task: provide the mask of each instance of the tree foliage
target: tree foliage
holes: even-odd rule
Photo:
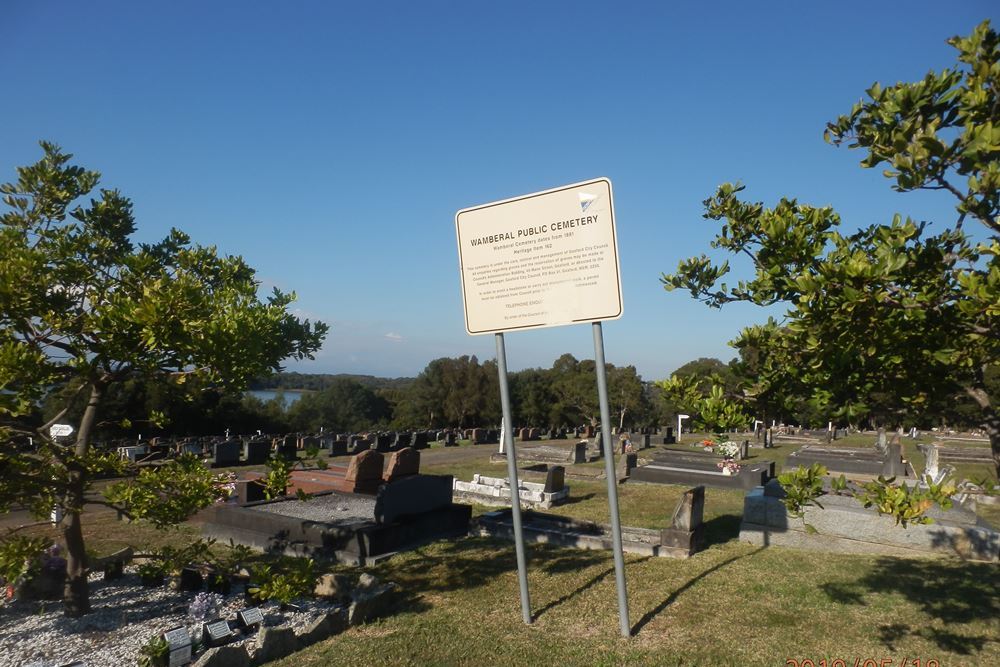
[[[124,382],[153,378],[176,385],[244,387],[248,379],[277,370],[282,359],[309,357],[320,345],[328,327],[299,321],[286,310],[295,296],[277,291],[261,302],[253,270],[240,257],[220,256],[215,248],[193,245],[187,235],[175,229],[160,243],[135,244],[129,239],[136,229],[130,201],[116,190],[96,189],[100,174],[71,164],[71,156],[52,143],[42,142],[43,156],[36,164],[18,169],[16,182],[0,185],[7,210],[0,217],[0,375],[0,508],[4,512],[15,502],[26,502],[41,517],[58,505],[66,513],[61,527],[67,550],[66,612],[74,616],[88,612],[86,560],[80,517],[91,480],[97,472],[122,472],[114,456],[91,449],[91,439],[108,395]],[[58,442],[49,436],[49,426],[66,418],[77,399],[83,402],[73,442]],[[43,425],[35,422],[35,406],[48,399],[63,403]],[[13,447],[14,435],[31,436],[36,447],[26,452]],[[154,411],[135,417],[163,424],[167,415]]]
[[[921,81],[885,87],[875,84],[867,92],[868,98],[827,126],[826,140],[864,152],[862,167],[886,166],[884,173],[898,192],[935,191],[952,197],[956,204],[955,219],[932,234],[932,225],[897,215],[889,223],[867,226],[853,233],[842,232],[840,216],[830,207],[815,207],[784,197],[773,208],[741,199],[742,185],[723,184],[705,203],[705,219],[723,223],[711,246],[751,261],[752,278],[727,286],[728,261],[717,264],[704,255],[681,262],[676,273],[661,278],[666,289],[684,288],[713,308],[739,300],[761,305],[786,304],[785,321],[745,329],[733,344],[759,352],[757,395],[778,396],[782,385],[804,390],[815,409],[853,420],[869,413],[874,399],[893,420],[923,414],[961,391],[979,407],[979,418],[991,438],[995,461],[1000,470],[1000,421],[985,380],[1000,359],[1000,195],[1000,69],[997,34],[985,21],[967,37],[948,40],[958,50],[958,65],[938,73],[930,72]],[[970,219],[981,224],[988,240],[975,242],[964,227]]]

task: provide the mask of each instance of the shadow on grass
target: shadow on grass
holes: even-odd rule
[[[560,506],[565,505],[570,505],[589,500],[596,496],[595,492],[579,496],[570,496],[564,501],[560,503]]]
[[[934,560],[913,560],[885,557],[879,559],[873,568],[856,581],[839,584],[825,584],[821,588],[832,601],[841,604],[865,605],[864,593],[903,595],[909,602],[919,606],[927,616],[947,626],[972,622],[981,619],[996,619],[1000,614],[1000,572],[995,565]],[[920,637],[945,650],[964,655],[980,651],[989,642],[996,642],[999,638],[989,634],[981,636],[959,634],[953,630],[930,627],[914,627],[898,623],[879,626],[880,639],[887,648],[895,650],[897,643],[908,637]]]
[[[738,539],[740,526],[743,517],[737,515],[721,515],[704,522],[704,548],[725,543],[734,540]]]
[[[453,542],[435,542],[431,554],[429,546],[409,551],[407,559],[391,560],[383,567],[395,580],[412,584],[412,588],[424,591],[443,592],[480,587],[499,576],[517,569],[514,544],[508,541],[482,537],[471,537]],[[532,544],[527,547],[528,568],[537,568],[548,574],[577,571],[592,566],[605,560],[606,554],[601,551],[571,550],[543,544]]]
[[[748,553],[735,556],[725,560],[702,572],[688,581],[670,594],[668,597],[647,613],[632,627],[632,635],[638,634],[650,621],[662,612],[668,607],[683,593],[700,581],[713,573],[738,560],[755,555],[767,547],[765,546]]]
[[[599,573],[583,584],[574,590],[567,593],[557,599],[550,602],[535,612],[532,618],[536,620],[549,610],[562,604],[579,595],[602,581],[614,572],[614,566]],[[636,564],[649,560],[651,556],[647,556],[632,562]]]

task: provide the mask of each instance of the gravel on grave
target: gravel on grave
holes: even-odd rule
[[[325,495],[315,496],[306,501],[292,500],[261,504],[246,508],[255,511],[260,511],[307,520],[333,523],[344,522],[374,521],[375,499],[352,495],[342,495],[335,493]]]
[[[179,626],[186,626],[194,639],[200,635],[203,621],[190,617],[187,610],[197,593],[176,591],[166,586],[148,588],[141,586],[137,575],[130,571],[123,579],[105,582],[101,573],[90,575],[90,597],[92,612],[74,620],[63,615],[61,602],[0,602],[0,667],[55,667],[79,659],[89,667],[118,667],[137,664],[141,647],[152,637]],[[336,605],[318,599],[301,602],[299,611],[281,611],[278,604],[270,602],[259,605],[264,615],[264,625],[268,627],[291,627],[298,631]],[[231,594],[222,598],[216,616],[233,621],[238,611],[252,605],[246,604],[242,587],[234,586]],[[259,633],[253,633],[231,643],[236,645],[254,643]]]

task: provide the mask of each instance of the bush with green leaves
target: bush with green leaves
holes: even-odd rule
[[[36,538],[21,536],[13,536],[0,543],[0,583],[15,585],[26,576],[35,564],[39,562],[42,555],[50,546],[50,541],[44,538]]]
[[[151,637],[140,649],[140,656],[138,662],[139,667],[163,667],[168,664],[169,650],[169,646],[163,635],[156,635]]]
[[[823,493],[823,478],[827,473],[827,468],[819,463],[814,463],[808,468],[801,466],[792,471],[783,473],[777,477],[785,493],[785,497],[782,501],[791,516],[801,519],[804,515],[804,508],[813,504],[823,509],[822,504],[817,500]]]
[[[253,585],[257,589],[256,596],[259,600],[274,600],[282,604],[286,604],[297,598],[309,595],[313,592],[316,582],[315,565],[313,559],[295,558],[289,558],[272,565],[265,564],[259,566],[253,570],[252,577]]]
[[[946,510],[952,506],[951,495],[955,494],[956,488],[951,482],[946,480],[934,485],[930,476],[925,477],[924,482],[925,488],[903,484],[895,484],[895,477],[885,478],[880,475],[876,480],[863,485],[864,492],[858,496],[866,508],[874,507],[880,515],[888,515],[894,518],[897,525],[905,527],[910,523],[921,524],[933,523],[932,519],[925,513],[936,504]]]

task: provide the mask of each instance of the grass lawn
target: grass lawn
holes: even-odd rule
[[[870,659],[881,665],[936,661],[941,665],[1000,665],[1000,566],[945,559],[912,559],[824,554],[776,547],[760,548],[737,542],[742,502],[742,492],[706,489],[707,548],[686,561],[625,556],[632,638],[620,638],[613,563],[610,553],[528,544],[529,578],[534,624],[522,624],[513,543],[478,537],[433,543],[398,555],[370,569],[379,579],[395,581],[400,587],[392,614],[272,663],[275,667],[343,665],[786,665],[789,659],[850,665]],[[618,487],[623,525],[654,528],[665,526],[684,487],[628,483]],[[197,531],[191,524],[167,535],[137,524],[119,524],[110,513],[87,521],[90,545],[105,553],[127,542],[141,547],[190,539]],[[422,470],[470,480],[474,473],[505,477],[506,465],[488,463],[493,446],[483,446],[453,462],[436,447],[422,453]],[[572,502],[556,509],[559,514],[608,523],[606,482],[570,480]],[[783,461],[799,444],[781,443],[774,451],[752,450],[752,455]],[[855,443],[838,441],[837,446],[871,446],[870,436]],[[981,514],[997,522],[1000,512],[985,507]],[[907,441],[907,455],[915,459],[916,449]],[[982,466],[973,476],[993,475]],[[476,515],[490,508],[475,507]]]

